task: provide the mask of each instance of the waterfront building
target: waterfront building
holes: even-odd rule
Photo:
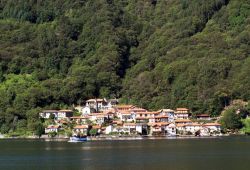
[[[56,125],[50,125],[46,127],[45,130],[45,134],[52,133],[50,132],[54,132],[58,133],[58,132],[61,127],[62,126]]]
[[[52,115],[53,115],[55,120],[66,119],[67,119],[73,116],[73,111],[71,110],[45,110],[40,113],[39,114],[40,117],[45,119],[49,119],[51,116]]]
[[[80,134],[85,135],[87,135],[88,130],[89,126],[90,125],[76,125],[73,129],[73,134],[76,135]]]
[[[175,117],[175,119],[188,119],[189,117],[189,109],[185,108],[177,108],[174,113]]]

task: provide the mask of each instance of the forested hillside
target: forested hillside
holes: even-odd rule
[[[27,127],[32,130],[37,127],[37,113],[40,108],[54,109],[66,107],[78,104],[91,97],[121,98],[121,102],[134,104],[150,109],[185,107],[191,108],[194,113],[209,113],[216,116],[232,99],[250,100],[250,0],[103,0],[0,0],[0,121],[1,131],[18,128]]]

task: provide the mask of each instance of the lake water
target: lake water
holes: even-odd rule
[[[0,140],[0,170],[19,169],[30,169],[34,170],[39,169],[58,169],[62,170],[67,169],[117,169],[121,170],[126,169],[141,169],[145,170],[149,169],[192,170],[244,170],[250,170],[250,137],[227,137],[192,139],[171,139],[147,140],[125,141],[93,141],[82,143],[73,143],[52,141],[48,142],[40,140]]]

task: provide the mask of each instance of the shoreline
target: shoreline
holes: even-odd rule
[[[184,139],[203,139],[214,138],[227,137],[231,137],[236,136],[234,137],[241,136],[247,136],[249,135],[239,134],[227,134],[225,135],[206,136],[192,136],[188,135],[174,136],[126,136],[120,137],[116,136],[94,137],[88,137],[88,141],[114,141],[139,140],[165,140]],[[38,138],[40,137],[29,136],[31,137],[1,137],[0,140],[11,139],[16,140],[20,139],[27,140],[35,140],[40,141],[38,140],[53,141],[60,141],[65,142],[63,141],[67,141],[70,139],[67,137],[56,137],[52,138],[48,137],[44,137]]]

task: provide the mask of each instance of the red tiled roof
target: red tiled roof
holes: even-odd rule
[[[100,129],[102,127],[98,125],[95,125],[91,127],[94,129]]]
[[[197,115],[197,117],[210,117],[210,115],[208,114],[201,114]]]
[[[57,129],[61,127],[58,125],[50,125],[46,128],[49,129]]]
[[[136,112],[136,114],[159,114],[161,112],[157,111],[153,111],[155,112]]]
[[[136,126],[136,124],[134,123],[125,123],[122,125],[127,126]]]
[[[59,112],[74,112],[71,110],[59,110]]]
[[[88,125],[77,125],[73,128],[76,129],[88,129]]]
[[[83,116],[85,117],[81,116],[74,116],[69,118],[74,119],[89,119],[91,117],[87,116]]]
[[[97,102],[95,101],[100,102],[104,101],[104,99],[103,99],[90,99],[85,102]]]
[[[184,108],[176,108],[176,111],[188,111],[190,109]]]
[[[187,119],[178,119],[174,121],[177,123],[187,122],[191,122],[191,120]]]
[[[155,116],[155,118],[168,118],[168,116],[163,116],[165,115],[161,116],[162,115],[158,116]]]
[[[207,124],[203,124],[203,126],[221,126],[221,124],[217,123],[205,123]]]

